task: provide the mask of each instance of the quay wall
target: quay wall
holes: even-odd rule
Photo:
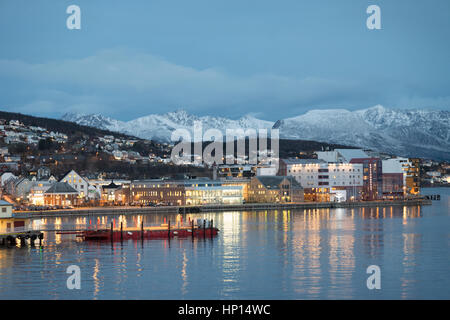
[[[339,203],[333,202],[314,202],[292,203],[250,203],[239,205],[217,205],[191,206],[145,207],[111,207],[81,208],[62,210],[36,211],[25,211],[15,212],[15,218],[29,217],[33,218],[48,217],[77,216],[119,215],[146,214],[156,214],[165,213],[169,214],[184,213],[199,213],[231,211],[250,211],[273,210],[302,209],[341,208],[376,207],[405,206],[412,206],[431,205],[432,201],[427,199],[416,199],[412,200],[378,201],[343,202]]]

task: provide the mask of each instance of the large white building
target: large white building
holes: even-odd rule
[[[279,175],[293,176],[302,186],[305,190],[305,199],[309,200],[324,201],[329,199],[329,194],[337,190],[347,190],[347,199],[356,199],[363,185],[363,164],[337,163],[329,163],[323,160],[317,159],[282,159],[280,163]]]
[[[76,190],[77,190],[81,198],[87,198],[88,194],[88,188],[89,184],[87,180],[82,177],[77,173],[73,170],[72,170],[64,176],[59,182],[63,182],[67,183]]]

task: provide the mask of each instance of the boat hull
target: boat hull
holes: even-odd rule
[[[130,240],[151,239],[164,239],[177,237],[184,238],[192,237],[199,238],[204,238],[217,236],[219,229],[215,228],[196,228],[192,234],[191,229],[186,229],[156,230],[144,230],[143,232],[140,230],[128,230],[124,231],[116,230],[111,231],[107,229],[99,230],[91,230],[83,231],[82,236],[84,240],[91,241],[107,240],[112,241]]]

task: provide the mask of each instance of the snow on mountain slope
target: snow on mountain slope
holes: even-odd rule
[[[63,120],[76,122],[76,123],[129,134],[143,138],[169,142],[173,131],[178,128],[191,130],[195,121],[201,121],[203,128],[203,132],[211,128],[219,129],[224,135],[227,129],[240,128],[244,129],[279,128],[281,138],[309,140],[361,147],[404,156],[432,158],[442,160],[450,160],[450,111],[409,110],[393,110],[379,106],[370,108],[356,111],[349,111],[344,109],[312,110],[302,115],[273,122],[258,119],[248,115],[236,120],[221,117],[205,116],[200,117],[189,114],[183,110],[161,114],[153,114],[125,122],[113,119],[96,114],[91,115],[67,114],[63,116]]]
[[[195,121],[201,122],[204,132],[209,129],[219,129],[224,135],[227,129],[235,129],[239,128],[246,129],[251,128],[256,129],[260,129],[264,128],[269,129],[274,125],[271,121],[260,120],[248,115],[236,120],[220,117],[205,116],[201,117],[189,114],[183,110],[173,111],[162,115],[154,114],[142,117],[126,122],[116,120],[96,114],[87,115],[83,115],[71,113],[65,114],[62,118],[63,120],[75,122],[79,124],[130,134],[141,138],[161,141],[166,142],[170,142],[172,132],[177,129],[183,129],[192,130]]]
[[[280,136],[286,138],[312,140],[354,146],[359,146],[389,153],[414,157],[430,157],[438,159],[450,159],[450,111],[400,110],[392,110],[379,106],[370,108],[351,112],[347,110],[312,110],[301,116],[278,121],[276,125],[280,130]]]

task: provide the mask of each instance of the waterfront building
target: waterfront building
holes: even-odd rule
[[[124,183],[126,184],[122,184],[115,192],[115,203],[118,204],[122,205],[126,205],[130,204],[130,183]]]
[[[388,199],[390,200],[403,198],[405,196],[405,192],[406,188],[404,182],[404,173],[387,173],[383,172],[382,194],[384,199]],[[383,169],[384,171],[384,166]]]
[[[143,205],[151,203],[156,204],[161,203],[177,205],[185,205],[185,189],[184,184],[179,181],[174,181],[158,179],[153,179],[149,180],[139,180],[131,182],[130,187],[131,202],[135,204],[139,204]]]
[[[383,182],[383,197],[389,199],[393,199],[402,197],[406,196],[407,192],[406,182],[408,171],[411,166],[411,164],[407,158],[396,157],[398,158],[391,158],[382,160]]]
[[[352,164],[363,164],[363,183],[362,196],[361,194],[363,200],[377,200],[382,198],[383,194],[383,183],[382,166],[382,162],[380,158],[352,158],[350,162]]]
[[[249,192],[249,196],[248,202],[255,203],[269,203],[292,202],[304,202],[304,192],[303,188],[293,177],[285,176],[256,176],[251,179],[248,194]]]
[[[23,218],[15,218],[13,211],[13,205],[5,200],[0,200],[0,233],[21,232],[25,230],[27,219]]]
[[[321,159],[281,159],[278,174],[282,176],[292,176],[301,184],[304,189],[304,193],[305,201],[327,202],[332,200],[331,196],[339,191],[345,191],[345,197],[342,192],[338,192],[340,200],[343,196],[346,200],[357,200],[361,198],[363,183],[363,164],[339,163],[329,163]]]
[[[318,158],[327,162],[357,164],[362,164],[363,178],[363,187],[360,196],[361,199],[368,200],[372,200],[381,199],[383,194],[382,187],[383,187],[382,172],[382,164],[380,158],[371,156],[361,149],[336,149],[332,151],[320,152],[316,152]]]
[[[47,190],[55,183],[53,180],[43,180],[39,181],[36,181],[34,185],[32,186],[28,195],[28,203],[37,206],[43,206],[45,202],[44,199],[44,195]]]
[[[101,198],[102,203],[109,204],[114,204],[116,200],[116,192],[119,188],[120,190],[120,186],[116,184],[112,181],[111,183],[102,187],[102,191]]]
[[[65,182],[55,182],[44,194],[44,205],[51,206],[70,206],[79,205],[83,200],[79,196],[79,192],[69,184]]]
[[[242,188],[243,203],[244,202],[248,202],[248,192],[251,179],[238,179],[234,178],[232,179],[224,179],[220,180],[223,187],[224,186],[238,186]]]
[[[237,181],[202,179],[174,180],[168,180],[155,179],[149,180],[133,181],[130,186],[131,203],[145,205],[151,203],[156,204],[179,205],[177,206],[186,205],[219,204],[241,204],[244,200],[244,190],[242,181]]]
[[[415,158],[411,158],[409,159],[410,165],[407,170],[406,185],[406,190],[407,194],[414,195],[418,195],[420,192],[420,159]]]
[[[238,204],[243,204],[243,194],[241,186],[224,186],[220,184],[209,184],[204,186],[192,186],[186,185],[185,193],[186,195],[186,205],[209,205],[214,204],[218,205],[223,204],[227,205]]]
[[[383,182],[383,188],[389,190],[399,189],[398,185],[390,186],[389,183],[399,184],[399,181],[397,181],[393,178],[392,174],[401,174],[402,178],[402,187],[403,196],[413,195],[417,195],[420,191],[419,182],[419,159],[412,159],[397,157],[393,158],[382,160]],[[387,193],[384,190],[383,193]],[[390,197],[390,195],[386,195]]]
[[[9,218],[13,216],[13,214],[12,210],[14,205],[4,200],[0,200],[0,218]]]

